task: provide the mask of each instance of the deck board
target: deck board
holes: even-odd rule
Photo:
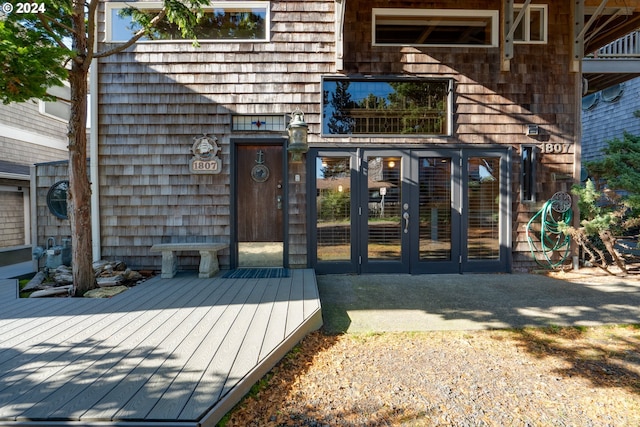
[[[101,381],[105,373],[117,366],[117,371],[106,380],[111,384],[125,379],[126,360],[137,357],[150,356],[144,352],[132,350],[151,336],[153,332],[162,326],[173,314],[173,310],[161,310],[155,311],[149,310],[119,330],[111,330],[112,334],[103,341],[94,346],[88,357],[78,358],[71,364],[65,366],[47,378],[47,387],[39,387],[35,386],[23,395],[25,399],[17,399],[10,408],[23,407],[29,400],[38,402],[27,410],[22,410],[18,417],[26,419],[44,417],[50,417],[55,410],[68,402],[78,400],[91,400],[103,393],[105,386]],[[174,303],[187,296],[174,291],[175,298]],[[94,342],[95,338],[86,336],[83,332],[79,331],[87,339]],[[5,415],[0,408],[0,416]],[[119,349],[115,352],[110,350],[113,348]],[[97,383],[96,387],[92,386]]]
[[[196,351],[197,347],[210,325],[217,318],[214,304],[218,303],[220,299],[230,288],[231,281],[225,281],[226,285],[211,287],[213,291],[201,305],[195,308],[185,320],[168,337],[168,341],[175,338],[176,342],[175,348],[167,350],[169,356],[158,368],[157,372],[162,374],[155,374],[147,379],[130,399],[113,415],[111,419],[145,418],[160,397],[165,393],[167,388],[178,374],[190,356]]]
[[[272,312],[267,326],[267,330],[264,336],[262,346],[260,353],[260,360],[265,359],[275,346],[280,342],[284,341],[287,315],[289,303],[290,291],[289,281],[283,280],[278,283],[278,288],[275,301],[272,307]]]
[[[59,298],[37,299],[17,299],[15,280],[0,280],[0,295],[6,296],[0,303],[0,424],[56,425],[75,420],[85,425],[114,422],[147,426],[172,424],[191,425],[201,422],[213,426],[230,406],[229,399],[240,399],[239,391],[251,386],[244,382],[255,381],[273,365],[273,355],[291,348],[295,344],[284,340],[291,331],[304,326],[309,306],[315,319],[314,328],[318,327],[314,302],[306,300],[314,292],[306,281],[309,272],[315,286],[314,272],[294,271],[291,278],[253,279],[200,279],[194,276],[180,275],[172,279],[155,278],[113,298],[102,300]],[[290,324],[302,320],[302,325]]]

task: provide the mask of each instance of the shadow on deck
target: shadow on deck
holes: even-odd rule
[[[111,299],[75,299],[69,298],[17,299],[15,280],[0,280],[0,425],[56,426],[75,423],[83,425],[178,426],[214,426],[249,390],[266,373],[307,334],[322,325],[322,314],[314,270],[289,270],[289,277],[256,278],[252,277],[199,279],[191,275],[180,275],[172,279],[154,278]]]

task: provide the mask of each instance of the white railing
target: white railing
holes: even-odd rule
[[[640,29],[623,37],[603,47],[588,57],[595,58],[636,58],[640,57]]]

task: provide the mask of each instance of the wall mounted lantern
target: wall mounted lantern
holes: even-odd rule
[[[302,154],[308,152],[309,148],[307,141],[308,131],[308,126],[304,119],[304,113],[299,109],[297,109],[291,113],[292,118],[287,127],[289,138],[289,145],[287,149],[292,155],[292,162],[302,162]]]

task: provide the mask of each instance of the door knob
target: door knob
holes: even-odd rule
[[[409,222],[409,218],[410,216],[408,212],[404,212],[403,217],[404,218],[406,222],[405,223],[404,233],[408,233]]]
[[[282,208],[282,196],[278,195],[276,199],[277,199],[277,209],[281,210]]]

